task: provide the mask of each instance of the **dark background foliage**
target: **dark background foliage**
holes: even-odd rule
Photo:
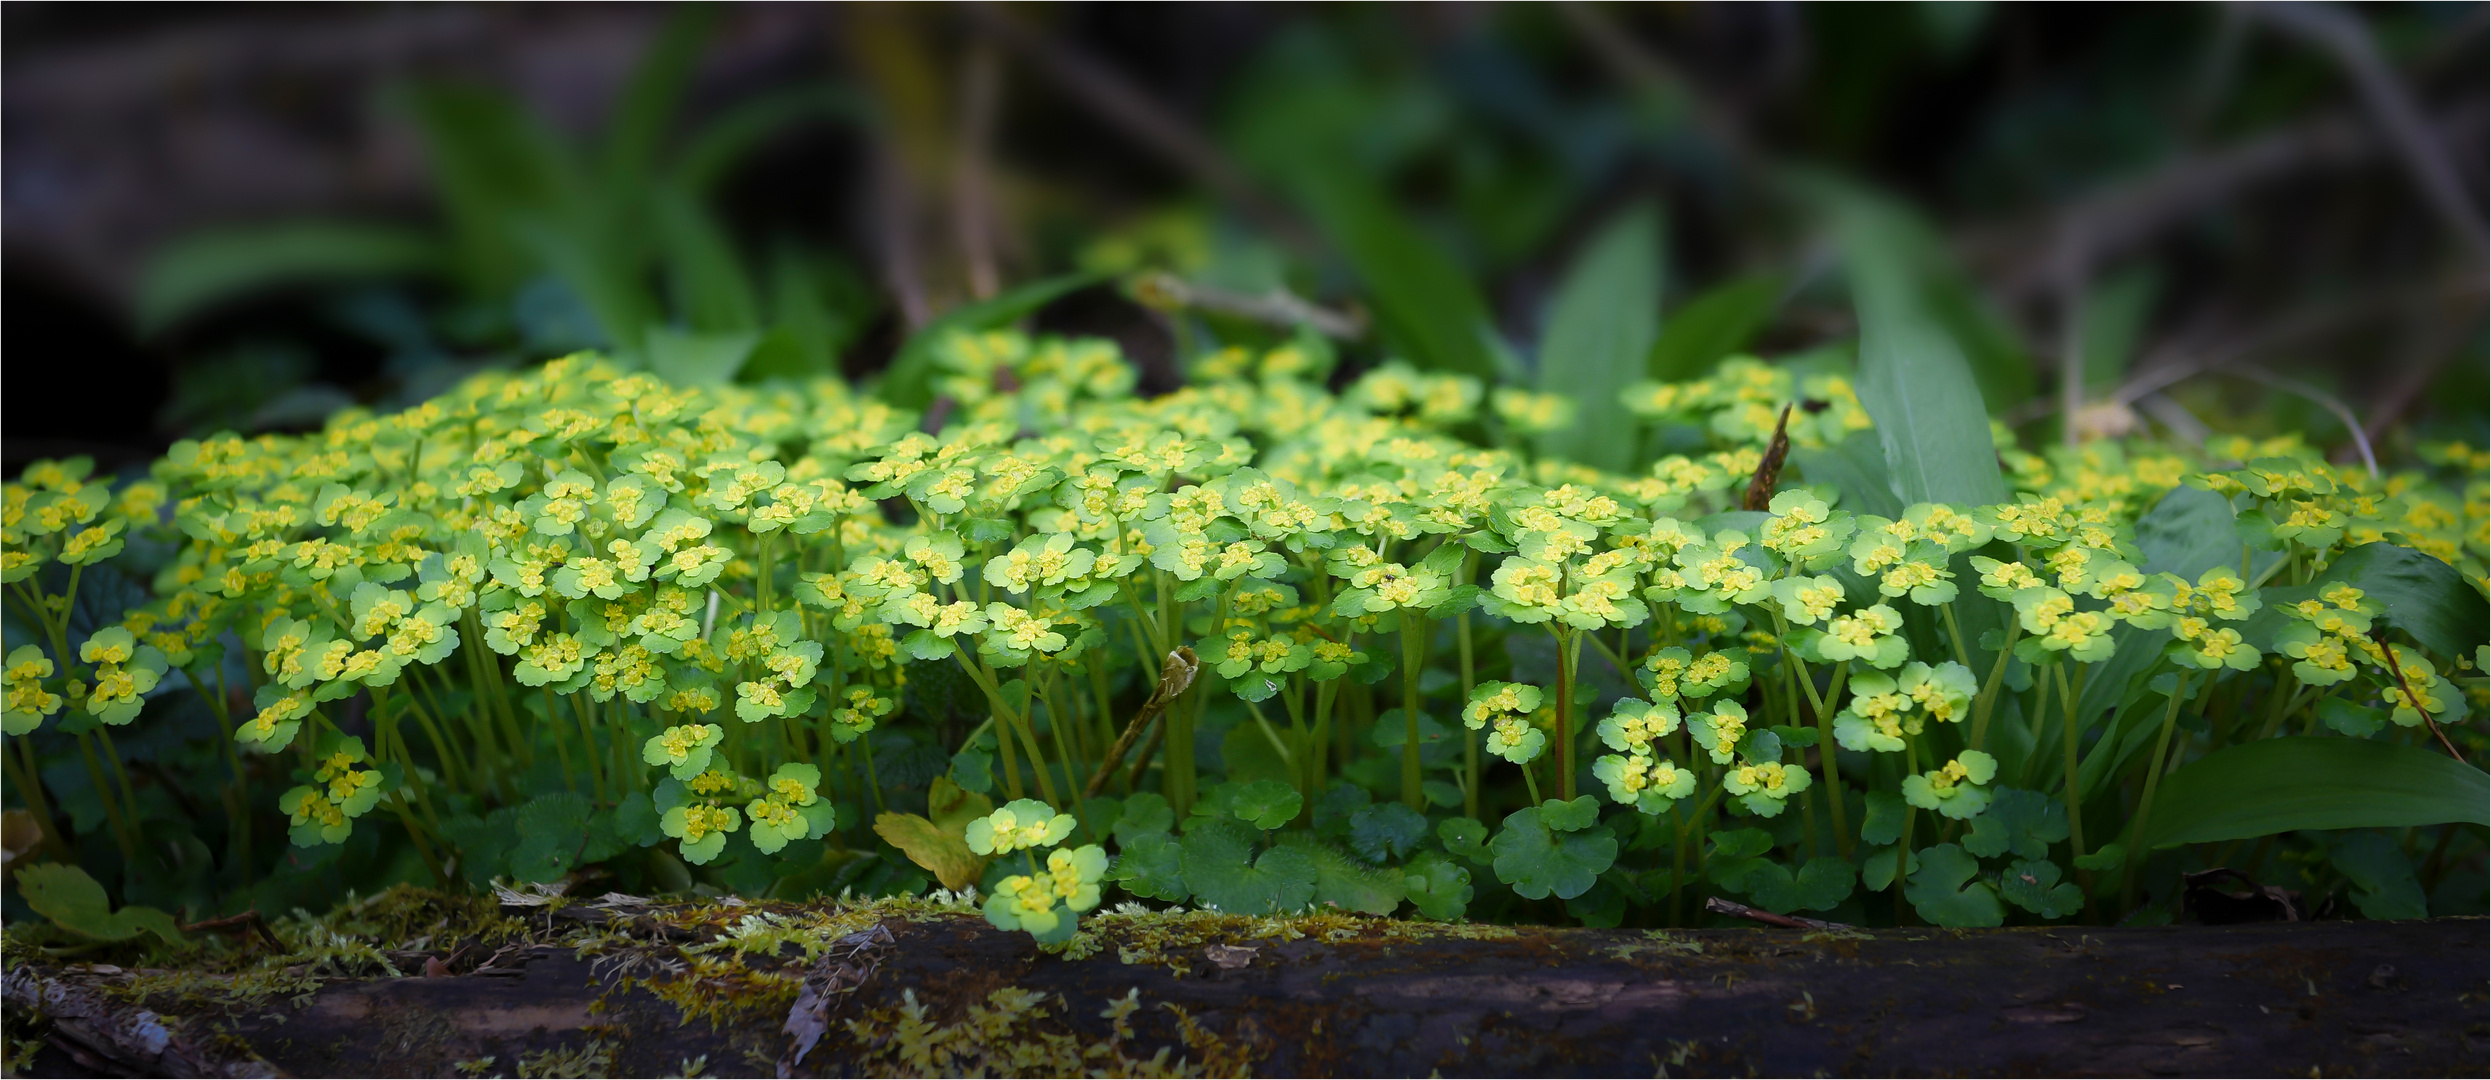
[[[637,108],[657,171],[769,100],[818,100],[764,123],[695,198],[725,260],[690,273],[639,193],[586,235],[625,257],[667,327],[706,333],[703,272],[746,281],[751,332],[783,330],[793,288],[827,321],[743,374],[880,370],[914,327],[961,303],[1078,269],[1171,271],[1189,289],[1315,305],[1360,330],[1352,358],[1528,367],[1533,356],[1483,357],[1459,326],[1471,305],[1509,342],[1533,342],[1562,268],[1625,207],[1662,209],[1665,327],[1715,287],[1746,280],[1779,297],[1750,342],[1769,354],[1843,341],[1852,327],[1825,233],[1792,188],[1804,176],[1891,195],[1948,257],[1990,405],[2035,439],[2056,437],[2066,355],[2083,356],[2076,401],[2117,403],[2086,422],[2262,432],[2294,430],[2349,453],[2338,404],[2377,440],[2482,436],[2486,75],[2483,5],[1259,5],[735,6],[713,10],[591,5],[108,6],[18,3],[0,8],[7,70],[0,78],[0,304],[6,307],[6,467],[73,452],[133,466],[185,433],[308,426],[340,404],[404,404],[467,370],[615,340],[582,314],[594,302],[499,218],[445,234],[445,134],[420,102],[479,90],[509,107],[463,113],[473,124],[536,117],[527,137],[607,172]],[[1160,387],[1221,322],[1213,304],[1139,306],[1128,279],[1077,290],[1040,313],[1045,328],[1115,334]],[[506,232],[498,264],[336,246],[265,272],[176,288],[182,247],[219,235],[241,242],[308,223],[390,230],[411,252]],[[673,47],[680,79],[646,74]]]

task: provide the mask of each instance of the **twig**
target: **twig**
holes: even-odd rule
[[[1763,511],[1768,509],[1778,484],[1779,475],[1790,448],[1790,443],[1787,433],[1787,421],[1793,406],[1786,403],[1779,415],[1773,435],[1753,474],[1741,502],[1741,510]]]
[[[2337,399],[2303,382],[2276,376],[2254,368],[2227,369],[2224,373],[2246,378],[2308,399],[2327,409],[2341,421],[2350,433],[2371,477],[2379,476],[2379,467],[2365,428],[2350,408]]]
[[[2391,673],[2404,693],[2406,701],[2421,717],[2432,734],[2452,757],[2461,762],[2468,761],[2451,743],[2422,704],[2421,698],[2415,694],[2402,672],[2393,647],[2387,638],[2384,629],[2374,628],[2369,634],[2382,654]]]
[[[1575,34],[1613,78],[1645,94],[1682,103],[1698,129],[1719,144],[1742,170],[1753,164],[1756,156],[1739,123],[1695,89],[1693,81],[1665,58],[1645,48],[1603,12],[1578,0],[1561,0],[1552,6]]]
[[[252,931],[261,940],[271,947],[282,951],[284,947],[257,909],[253,908],[239,914],[191,923],[178,923],[178,928],[184,933]]]
[[[1309,231],[1265,192],[1215,144],[1117,72],[1079,50],[1033,28],[991,3],[972,3],[964,6],[973,26],[1021,56],[1107,121],[1258,219],[1280,239],[1302,252],[1320,248]]]
[[[2268,25],[2330,54],[2358,90],[2364,105],[2431,206],[2478,260],[2486,251],[2484,224],[2458,175],[2409,92],[2383,59],[2366,24],[2360,18],[2333,6],[2310,3],[2258,3],[2248,12]]]
[[[962,73],[961,104],[953,188],[954,214],[972,294],[979,299],[991,298],[1000,288],[994,248],[994,208],[991,178],[991,149],[1001,78],[1001,59],[991,40],[980,39],[972,43]]]
[[[1167,272],[1151,272],[1140,276],[1135,282],[1136,297],[1147,306],[1167,308],[1193,307],[1283,327],[1305,324],[1326,336],[1342,340],[1354,340],[1364,336],[1366,321],[1357,314],[1331,311],[1298,296],[1281,286],[1259,295],[1231,291],[1189,282]]]
[[[1857,929],[1849,924],[1774,913],[1715,896],[1706,898],[1705,909],[1709,911],[1789,929],[1836,930]]]
[[[1179,697],[1192,685],[1199,668],[1199,660],[1189,647],[1180,646],[1168,654],[1156,689],[1101,761],[1086,785],[1084,799],[1097,797],[1134,742],[1175,698]],[[1138,779],[1141,766],[1149,760],[1148,749],[1137,764],[1134,775]],[[1154,736],[1150,748],[1155,749],[1157,740]]]

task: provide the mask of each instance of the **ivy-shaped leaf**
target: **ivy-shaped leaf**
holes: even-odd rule
[[[1128,892],[1139,897],[1174,902],[1182,901],[1189,896],[1181,871],[1181,850],[1178,841],[1163,831],[1138,834],[1129,841],[1120,840],[1120,854],[1105,875],[1106,880],[1119,883]]]
[[[1371,863],[1381,864],[1405,857],[1426,836],[1427,822],[1423,815],[1400,802],[1364,806],[1350,816],[1349,843],[1354,853]]]
[[[1143,792],[1125,799],[1111,829],[1112,834],[1120,846],[1129,847],[1140,837],[1153,834],[1166,834],[1174,827],[1175,819],[1171,804],[1163,796],[1156,793]]]
[[[1797,910],[1823,911],[1831,909],[1850,896],[1859,874],[1850,863],[1836,857],[1818,857],[1809,860],[1795,877],[1783,865],[1767,862],[1744,876],[1744,888],[1758,906],[1777,914]]]
[[[1961,846],[1975,855],[1991,859],[2011,852],[2019,858],[2029,860],[2046,859],[2050,845],[2068,839],[2070,834],[2064,803],[2034,791],[2011,788],[1994,789],[1990,807],[1975,819]]]
[[[2056,864],[2042,859],[2026,859],[2010,864],[2000,877],[2000,894],[2005,900],[2046,919],[2059,919],[2075,913],[2082,908],[2083,894],[2076,884],[2061,881],[2062,872]]]
[[[2413,919],[2427,917],[2427,904],[2410,860],[2387,835],[2367,830],[2340,835],[2328,850],[2330,863],[2354,885],[2352,900],[2365,917],[2373,919]]]
[[[1473,818],[1462,817],[1446,819],[1437,825],[1437,834],[1446,851],[1458,858],[1484,865],[1490,863],[1493,857],[1486,844],[1488,833],[1485,825]]]
[[[1980,865],[1974,857],[1956,844],[1942,844],[1922,850],[1923,865],[1908,877],[1905,894],[1917,913],[1936,926],[1955,928],[1999,926],[2005,914],[1996,892],[1985,882],[1977,880]]]
[[[1368,866],[1330,844],[1302,833],[1292,833],[1283,838],[1281,847],[1301,850],[1310,856],[1316,873],[1314,900],[1316,904],[1379,916],[1391,915],[1407,892],[1401,874]]]
[[[1459,920],[1465,914],[1467,905],[1474,895],[1470,871],[1446,857],[1428,851],[1415,859],[1404,869],[1403,882],[1407,898],[1422,916],[1441,921]]]
[[[157,909],[133,905],[112,912],[105,890],[84,870],[75,866],[48,864],[22,868],[14,874],[21,895],[35,912],[80,935],[104,941],[123,941],[150,932],[167,943],[180,944],[184,939],[172,917]]]
[[[1227,821],[1208,821],[1187,834],[1182,842],[1180,865],[1185,884],[1202,905],[1237,914],[1265,914],[1303,909],[1313,898],[1318,874],[1312,856],[1300,847],[1280,846],[1249,862],[1254,836],[1244,825]]]
[[[1244,786],[1229,798],[1228,810],[1239,819],[1258,828],[1267,830],[1280,828],[1296,817],[1303,804],[1303,797],[1286,782],[1275,780],[1259,780]]]
[[[1489,846],[1494,855],[1493,866],[1498,877],[1526,899],[1542,899],[1552,895],[1569,900],[1589,890],[1601,872],[1613,864],[1619,843],[1606,828],[1553,829],[1550,818],[1571,824],[1580,820],[1582,813],[1565,803],[1553,800],[1544,806],[1527,808],[1509,816]]]
[[[1873,791],[1865,796],[1866,814],[1861,829],[1861,840],[1874,845],[1890,845],[1899,842],[1903,818],[1908,808],[1901,796],[1895,792]]]

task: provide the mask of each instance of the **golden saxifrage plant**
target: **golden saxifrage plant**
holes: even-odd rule
[[[365,888],[411,874],[447,883],[557,879],[600,864],[638,887],[801,893],[978,888],[993,922],[1061,942],[1106,894],[1259,913],[1325,904],[1377,914],[1684,924],[1711,893],[1770,909],[1968,925],[2157,913],[2179,871],[2284,832],[2284,853],[2376,915],[2421,914],[2424,881],[2479,853],[2479,782],[2486,461],[2477,450],[2434,447],[2429,468],[2383,476],[2330,464],[2299,443],[2220,439],[2201,449],[2105,441],[2029,454],[1999,435],[2011,502],[1888,506],[1869,418],[1845,378],[1734,358],[1698,382],[1636,385],[1624,396],[1659,448],[1633,476],[1531,456],[1530,438],[1568,421],[1564,400],[1389,363],[1330,393],[1321,341],[1212,354],[1179,392],[1143,401],[1112,344],[988,331],[940,342],[942,429],[836,383],[686,390],[583,354],[522,374],[489,374],[403,414],[343,413],[316,434],[181,442],[143,480],[103,480],[76,462],[38,464],[6,488],[8,776],[53,857],[119,876],[125,901],[162,898],[179,853],[216,863],[227,894],[291,867],[346,866]],[[257,851],[239,827],[220,856],[163,828],[179,717],[205,713],[222,731],[193,784],[236,816],[281,815],[293,852]]]

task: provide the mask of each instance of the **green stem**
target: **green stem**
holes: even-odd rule
[[[1465,746],[1463,795],[1466,816],[1476,820],[1479,816],[1479,795],[1480,773],[1478,732],[1464,725],[1463,730]],[[1466,609],[1456,616],[1456,633],[1460,670],[1461,702],[1467,703],[1475,689],[1474,659],[1470,613]]]
[[[2009,618],[2007,636],[2001,645],[1991,671],[1985,680],[1974,705],[1972,726],[1968,743],[1970,749],[1982,749],[2001,683],[2013,653],[2013,647],[2021,631],[2020,619]]]
[[[1820,708],[1816,713],[1820,767],[1838,851],[1844,860],[1852,858],[1852,833],[1847,824],[1847,816],[1838,764],[1830,710]],[[1838,662],[1826,700],[1830,702],[1837,699],[1847,681],[1848,660]]]
[[[1401,785],[1403,803],[1414,810],[1424,811],[1426,801],[1422,788],[1421,754],[1419,721],[1421,700],[1419,687],[1422,656],[1422,619],[1415,611],[1404,611],[1401,621],[1403,684],[1402,705],[1405,739],[1401,755]]]
[[[1897,925],[1907,925],[1911,920],[1911,909],[1905,894],[1916,818],[1915,809],[1906,801],[1902,807],[1903,819],[1896,849],[1896,863],[1893,877],[1894,901]],[[1919,771],[1918,740],[1915,736],[1906,738],[1906,775],[1916,775]]]
[[[2083,858],[2087,853],[2083,830],[2079,754],[2082,720],[2074,687],[2064,664],[2054,664],[2054,674],[2063,700],[2062,745],[2064,761],[2064,796],[2071,836],[2071,861]],[[2084,896],[2088,922],[2094,922],[2091,871],[2078,867],[2077,873]]]
[[[42,846],[53,859],[62,862],[73,862],[75,857],[64,840],[52,815],[47,797],[39,781],[39,775],[30,738],[13,739],[18,752],[14,755],[0,754],[0,762],[5,764],[10,783],[23,794],[39,828]]]
[[[2169,747],[2181,703],[2187,699],[2188,671],[2176,672],[2176,681],[2170,695],[2135,815],[2131,825],[2122,874],[2121,901],[2122,909],[2133,909],[2136,897],[2137,876],[2144,857],[2142,842],[2160,777],[2167,768]]]
[[[1576,796],[1575,753],[1573,711],[1573,695],[1577,666],[1579,642],[1584,635],[1581,631],[1569,629],[1558,632],[1558,651],[1559,671],[1556,724],[1558,759],[1556,769],[1560,799],[1571,802]]]
[[[94,751],[94,741],[88,732],[81,731],[76,736],[85,768],[98,799],[105,809],[109,827],[127,866],[136,867],[137,846],[126,819]]]

